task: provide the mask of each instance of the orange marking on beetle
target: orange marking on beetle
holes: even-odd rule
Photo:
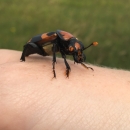
[[[38,44],[43,44],[47,42],[50,42],[56,39],[57,35],[55,32],[53,35],[48,36],[47,33],[45,33],[41,35],[42,40],[39,41]]]
[[[70,52],[74,51],[74,47],[70,46],[69,49],[69,51],[72,51]]]
[[[98,44],[98,42],[93,42],[92,44],[95,46],[99,45]]]
[[[76,51],[77,50],[81,49],[81,47],[79,43],[77,41],[75,44]]]
[[[72,34],[65,31],[62,31],[60,32],[63,37],[63,39],[67,41],[68,39],[69,41],[69,39],[74,37]]]

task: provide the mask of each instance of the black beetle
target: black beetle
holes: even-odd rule
[[[56,57],[56,52],[60,52],[65,63],[66,67],[66,76],[69,77],[70,67],[66,60],[66,55],[72,55],[74,60],[74,62],[79,63],[84,66],[84,67],[88,69],[89,68],[93,70],[93,68],[89,67],[82,63],[84,62],[86,58],[84,54],[83,55],[83,51],[92,45],[96,45],[99,43],[95,42],[91,43],[89,46],[85,47],[84,46],[81,41],[78,40],[78,39],[68,32],[60,30],[56,30],[58,31],[45,33],[32,37],[24,46],[24,47],[20,61],[25,61],[25,56],[30,56],[28,55],[36,53],[43,56],[48,56],[49,54],[45,49],[44,47],[50,45],[50,44],[52,45],[53,61],[53,72],[55,79],[56,77],[55,69]]]

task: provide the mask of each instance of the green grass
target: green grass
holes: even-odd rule
[[[96,47],[92,47],[85,51],[87,58],[87,62],[88,62],[105,66],[126,69],[130,69],[130,26],[129,28],[130,20],[130,14],[129,16],[130,8],[130,0],[119,0],[121,1],[115,0],[116,1],[111,0],[107,1],[108,0],[82,0],[78,1],[74,0],[41,0],[35,1],[37,0],[21,0],[23,1],[15,0],[1,0],[0,3],[0,48],[5,48],[9,49],[22,50],[23,45],[33,36],[42,33],[52,31],[59,29],[64,30],[70,32],[81,40],[86,46],[93,41],[98,41],[99,45]]]

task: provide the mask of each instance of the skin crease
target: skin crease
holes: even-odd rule
[[[9,50],[5,50],[1,49],[0,52],[0,118],[0,130],[129,130],[130,128],[130,72],[122,70],[112,69],[91,65],[86,65],[94,68],[94,72],[90,69],[86,69],[79,64],[74,64],[73,61],[67,60],[71,68],[71,72],[69,78],[66,78],[65,73],[65,67],[63,59],[57,57],[56,72],[57,78],[53,80],[52,65],[52,57],[44,57],[37,55],[32,55],[26,58],[26,62],[20,62],[21,52],[17,51]]]

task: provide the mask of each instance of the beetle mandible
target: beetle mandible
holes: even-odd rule
[[[70,70],[71,70],[69,65],[66,59],[66,55],[72,55],[74,60],[74,62],[79,63],[84,66],[84,67],[88,69],[89,68],[93,70],[93,68],[89,67],[86,66],[83,62],[84,62],[86,58],[84,54],[83,53],[84,50],[93,45],[95,46],[99,43],[95,42],[91,43],[89,46],[85,47],[84,46],[81,41],[80,41],[70,33],[65,31],[60,30],[56,30],[58,31],[45,33],[32,37],[24,46],[24,48],[20,59],[21,61],[25,61],[25,57],[36,53],[43,56],[47,56],[49,55],[44,48],[44,47],[49,45],[52,44],[53,62],[53,74],[55,79],[56,77],[55,67],[56,59],[56,52],[60,52],[64,61],[66,68],[66,76],[69,77]]]

